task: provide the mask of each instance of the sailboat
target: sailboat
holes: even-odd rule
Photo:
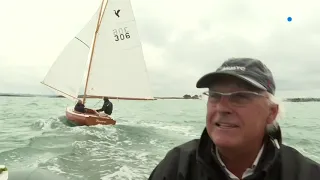
[[[79,100],[79,91],[85,77],[85,85],[82,103],[85,104],[87,98],[97,98],[108,97],[109,99],[138,100],[155,100],[152,94],[141,42],[139,36],[130,0],[103,0],[100,6],[91,19],[81,31],[66,45],[49,70],[41,83],[48,87],[56,93],[65,97],[74,102]],[[100,124],[107,125],[115,125],[116,121],[110,117],[101,117],[95,113],[93,109],[88,109],[86,113],[75,112],[74,107],[66,107],[66,114],[67,119],[79,125],[87,125],[87,126]]]

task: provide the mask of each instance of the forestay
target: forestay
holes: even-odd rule
[[[84,76],[87,71],[86,66],[87,68],[88,57],[90,49],[98,18],[99,12],[100,7],[97,12],[93,16],[83,29],[78,33],[78,35],[71,40],[62,51],[46,75],[42,83],[46,85],[52,89],[58,94],[62,95],[67,98],[74,100],[78,97],[80,86],[82,85]]]
[[[100,27],[97,36],[90,71],[88,78],[87,90],[86,95],[116,97],[120,98],[153,99],[149,82],[149,79],[147,70],[143,55],[142,47],[138,33],[134,16],[132,9],[130,0],[108,0],[105,11],[102,15]]]

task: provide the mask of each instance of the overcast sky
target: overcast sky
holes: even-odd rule
[[[231,57],[251,57],[261,59],[273,72],[277,88],[277,94],[281,96],[320,96],[320,2],[315,0],[294,1],[290,0],[273,1],[242,0],[244,1],[222,0],[131,0],[144,51],[152,88],[155,96],[182,95],[186,93],[201,93],[204,89],[198,90],[195,86],[196,82],[203,74],[214,70],[225,60]],[[27,93],[48,93],[52,92],[38,82],[43,79],[59,52],[68,41],[79,32],[99,6],[101,0],[2,0],[0,4],[0,85],[0,92]],[[289,16],[293,18],[291,22],[286,21]]]

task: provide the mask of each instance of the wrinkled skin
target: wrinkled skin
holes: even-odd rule
[[[228,97],[223,97],[220,102],[214,104],[208,97],[207,108],[206,126],[209,135],[217,147],[223,149],[233,149],[242,150],[255,147],[252,146],[260,146],[265,133],[266,126],[274,121],[278,111],[278,106],[270,103],[269,99],[265,97],[261,97],[257,96],[249,103],[242,107],[233,106],[228,103]],[[233,77],[226,76],[214,84],[208,89],[224,93],[239,91],[247,91],[252,87],[243,81]],[[216,125],[216,122],[224,123],[230,125],[237,126],[234,128],[221,128]],[[268,94],[265,92],[261,92],[263,93]]]

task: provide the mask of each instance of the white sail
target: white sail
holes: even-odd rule
[[[147,70],[143,55],[142,47],[138,33],[134,16],[131,5],[130,0],[108,0],[105,11],[101,17],[101,22],[96,39],[88,81],[86,95],[115,97],[119,98],[140,99],[153,99],[149,82],[149,79]]]
[[[88,59],[88,57],[92,43],[93,36],[95,31],[98,19],[100,7],[97,12],[93,16],[83,29],[79,32],[77,36],[72,39],[63,50],[51,67],[47,74],[42,82],[45,86],[46,85],[51,88],[54,92],[63,96],[69,99],[75,100],[78,96],[79,90],[83,82],[83,80],[86,70]]]

